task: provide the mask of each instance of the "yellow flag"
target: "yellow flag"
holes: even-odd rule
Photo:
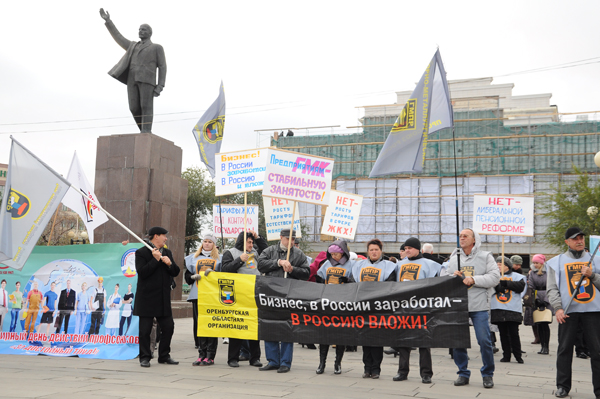
[[[255,287],[256,275],[211,272],[208,276],[203,276],[198,285],[198,337],[223,337],[254,340],[258,340],[258,311],[255,299]]]

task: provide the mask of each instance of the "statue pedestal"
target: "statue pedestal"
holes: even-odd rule
[[[103,207],[117,219],[141,238],[145,238],[149,228],[160,225],[169,231],[167,245],[172,252],[176,263],[184,270],[184,243],[186,219],[188,182],[181,177],[182,149],[174,145],[174,143],[153,134],[139,133],[98,137],[97,144],[95,183],[95,193]],[[126,240],[137,242],[121,227],[110,219],[107,223],[100,226],[94,231],[95,243],[119,243]],[[181,299],[183,270],[176,279],[177,286],[172,299]]]

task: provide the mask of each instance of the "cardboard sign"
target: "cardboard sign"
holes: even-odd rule
[[[257,149],[215,154],[215,188],[216,196],[220,196],[239,193],[263,190],[266,166],[268,155],[268,148],[261,148]]]
[[[222,228],[223,236],[225,238],[236,238],[244,228],[244,205],[230,204],[222,204],[220,208],[218,204],[213,204],[213,232],[216,237],[220,237]],[[258,217],[259,209],[258,205],[247,205],[247,214],[246,228],[249,230],[258,232]]]
[[[473,229],[480,234],[495,235],[522,236],[534,236],[534,196],[522,196],[474,194],[473,213]]]
[[[333,236],[341,238],[353,239],[355,237],[357,225],[362,205],[363,196],[354,194],[331,190],[329,204],[323,220],[323,224],[321,234]]]
[[[301,237],[299,210],[297,202],[290,201],[272,197],[263,196],[264,211],[267,236],[267,240],[278,240],[282,229],[290,228],[293,214],[293,210],[292,205],[295,204],[296,210],[294,224],[294,229],[296,232],[296,237]]]
[[[333,171],[334,160],[302,153],[270,149],[266,168],[263,191],[264,195],[293,201],[310,203],[318,205],[324,205],[328,204]]]

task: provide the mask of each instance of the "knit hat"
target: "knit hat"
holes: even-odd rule
[[[207,240],[212,241],[216,246],[216,239],[213,234],[207,233],[209,234],[204,235],[203,240]]]
[[[400,247],[400,251],[404,251],[405,249],[405,244],[403,243]]]
[[[329,246],[327,251],[330,253],[339,253],[344,254],[344,252],[342,248],[337,245],[333,244]]]
[[[515,264],[521,265],[523,264],[523,260],[521,256],[517,255],[513,255],[510,259],[514,265]]]
[[[415,237],[411,237],[405,241],[404,244],[405,248],[406,246],[419,250],[420,252],[421,248],[421,243],[419,239]]]
[[[504,265],[509,266],[507,267],[511,268],[513,267],[513,263],[509,258],[505,256],[504,259]],[[496,263],[502,263],[503,256],[498,256],[496,259]]]
[[[537,254],[533,256],[532,261],[532,262],[536,262],[542,264],[544,264],[546,261],[546,257],[542,254]]]

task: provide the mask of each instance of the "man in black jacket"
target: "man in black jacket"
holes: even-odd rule
[[[306,256],[300,249],[293,246],[293,242],[295,237],[295,231],[292,231],[291,245],[289,259],[287,261],[288,244],[289,246],[290,229],[283,229],[280,234],[281,242],[271,246],[264,250],[260,256],[258,262],[258,270],[266,276],[279,277],[285,277],[307,281],[310,274],[310,268]],[[266,366],[260,368],[261,371],[275,370],[279,373],[285,373],[290,370],[293,354],[293,342],[285,342],[265,341],[265,350],[268,363]]]
[[[60,329],[64,317],[64,333],[67,335],[70,318],[75,308],[76,296],[76,291],[71,288],[71,280],[66,280],[67,288],[61,291],[58,304],[59,315],[56,321],[56,329],[55,333],[60,333]]]
[[[170,297],[172,278],[177,276],[180,270],[174,261],[171,251],[165,247],[168,231],[161,227],[153,227],[148,232],[149,239],[148,244],[153,248],[151,252],[146,246],[137,250],[135,254],[136,268],[138,275],[136,297],[133,314],[139,317],[139,358],[141,367],[150,367],[150,360],[152,356],[150,348],[150,336],[154,317],[161,329],[158,363],[175,365],[179,363],[170,357],[170,344],[174,329]]]

